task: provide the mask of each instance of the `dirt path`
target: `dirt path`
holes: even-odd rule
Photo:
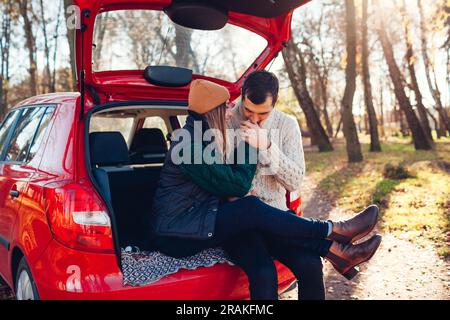
[[[367,263],[361,266],[360,273],[352,281],[348,281],[335,271],[328,261],[324,263],[325,284],[327,291],[327,299],[441,299],[450,300],[450,264],[438,257],[432,246],[426,247],[421,247],[410,242],[378,231],[383,237],[383,241],[375,256]],[[346,213],[339,209],[333,207],[325,194],[314,186],[310,180],[306,179],[302,193],[305,216],[309,217],[328,218],[338,220],[348,217],[352,213]],[[297,299],[297,292],[294,290],[282,296],[284,300]]]

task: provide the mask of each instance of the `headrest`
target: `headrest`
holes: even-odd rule
[[[166,140],[162,130],[155,128],[142,128],[137,132],[130,149],[131,152],[151,153],[158,154],[162,153],[166,153],[168,149]]]
[[[91,164],[101,166],[111,166],[124,165],[129,163],[128,147],[124,138],[120,132],[95,132],[90,134],[89,138],[90,142],[90,146]]]

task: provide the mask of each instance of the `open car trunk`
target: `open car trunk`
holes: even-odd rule
[[[90,164],[92,181],[104,200],[110,212],[116,252],[119,264],[124,277],[124,285],[141,286],[151,284],[170,274],[175,273],[181,269],[195,270],[199,267],[206,267],[228,262],[225,252],[219,248],[213,248],[205,250],[192,257],[181,259],[170,258],[154,250],[150,221],[152,213],[152,203],[168,147],[168,138],[173,130],[181,126],[179,118],[186,115],[186,106],[176,102],[169,106],[156,106],[98,107],[87,117],[89,149],[87,153],[87,163]],[[144,128],[144,123],[155,114],[160,115],[167,126],[168,131],[166,136],[158,127]],[[115,120],[130,118],[134,120],[128,135]],[[112,123],[99,131],[99,127],[92,124],[97,117]]]
[[[87,119],[87,133],[88,147],[86,161],[91,169],[91,178],[111,212],[116,249],[136,246],[143,250],[151,250],[150,218],[152,207],[152,203],[167,151],[169,147],[168,142],[171,133],[180,126],[179,117],[185,116],[187,112],[185,104],[177,102],[169,103],[148,102],[141,105],[128,106],[124,103],[118,104],[114,103],[103,107],[98,107],[89,112]],[[158,125],[148,125],[148,120],[159,119]]]

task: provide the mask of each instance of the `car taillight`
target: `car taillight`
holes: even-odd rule
[[[46,189],[45,197],[46,203],[46,211],[51,230],[56,240],[64,245],[74,249],[105,253],[110,253],[114,252],[111,224],[110,219],[103,201],[99,198],[94,190],[88,190],[77,184],[68,184],[62,187],[52,188]]]

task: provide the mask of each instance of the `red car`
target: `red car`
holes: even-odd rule
[[[128,245],[145,246],[148,233],[145,222],[171,133],[183,125],[190,80],[203,77],[228,87],[234,99],[238,97],[244,77],[253,70],[265,68],[276,56],[290,38],[292,10],[308,1],[302,0],[256,1],[220,0],[205,2],[169,0],[74,0],[80,10],[80,28],[76,30],[76,53],[79,93],[50,94],[31,98],[14,107],[6,116],[0,128],[0,274],[20,299],[249,299],[247,278],[239,268],[226,264],[177,272],[149,285],[135,287],[124,285],[121,264],[121,249]],[[295,279],[288,269],[277,262],[280,292],[289,287]],[[120,141],[125,141],[128,149],[126,159],[118,151]],[[290,205],[299,205],[297,200]]]

